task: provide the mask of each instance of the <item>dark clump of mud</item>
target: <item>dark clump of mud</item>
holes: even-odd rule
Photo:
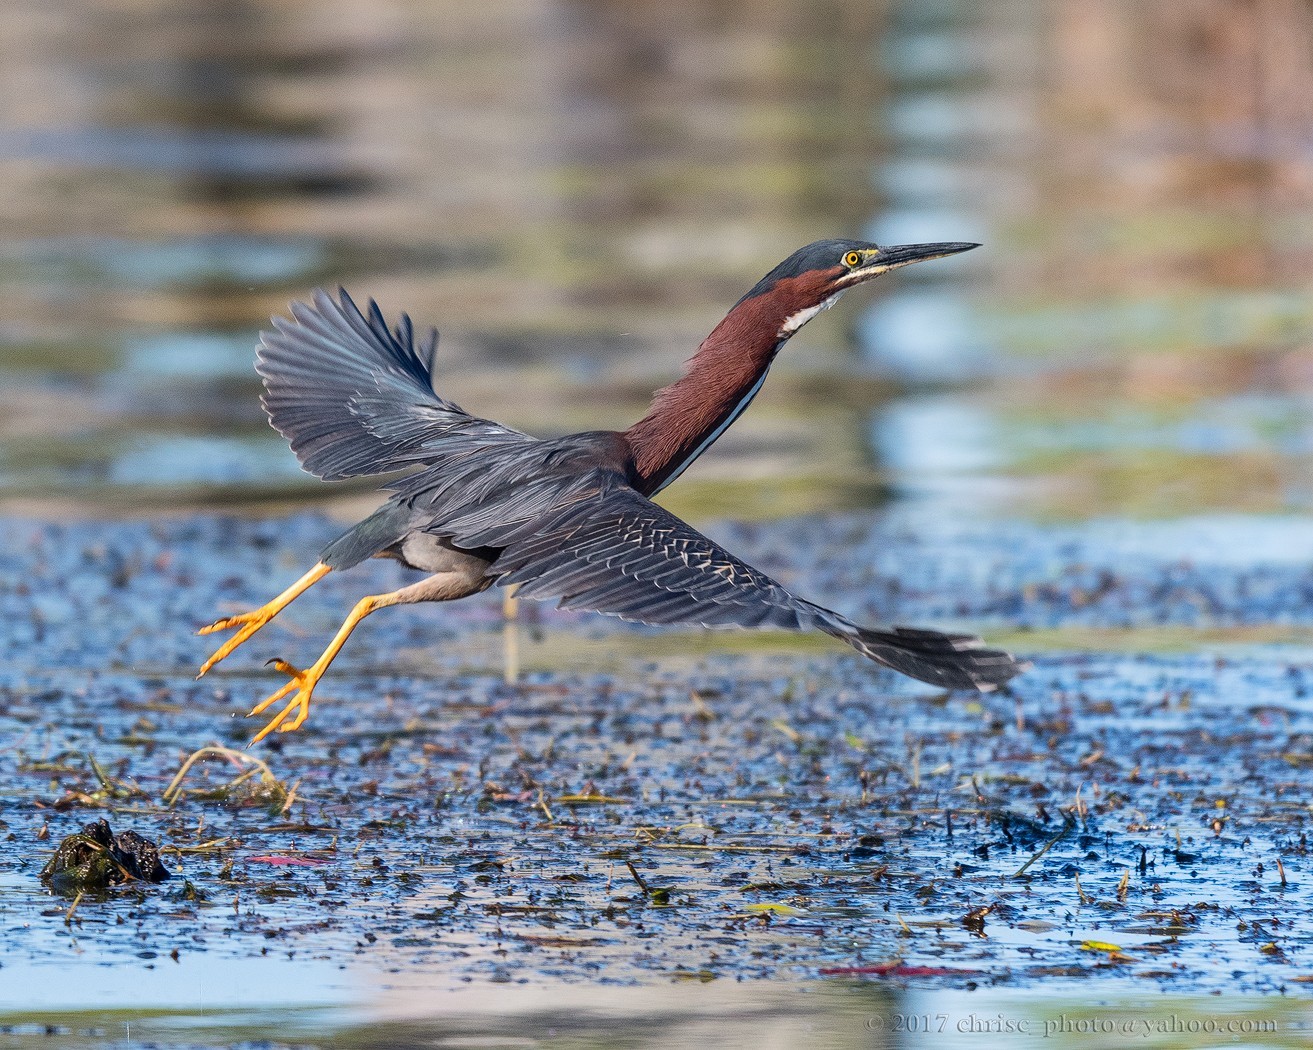
[[[108,822],[102,818],[88,824],[80,831],[66,837],[58,846],[53,856],[41,871],[40,880],[59,893],[93,892],[133,881],[160,882],[169,879],[169,873],[161,863],[157,845],[131,830],[114,834]]]
[[[203,681],[191,677],[215,642],[191,633],[216,615],[255,606],[302,573],[334,528],[317,518],[267,522],[198,518],[174,523],[64,527],[8,522],[0,597],[13,658],[0,671],[0,893],[11,961],[67,962],[66,920],[103,961],[159,954],[324,961],[451,987],[467,982],[633,982],[797,977],[1023,987],[1076,981],[1079,993],[1145,985],[1180,993],[1295,988],[1313,972],[1307,776],[1313,760],[1312,676],[1305,651],[1259,646],[1135,654],[1029,649],[1035,666],[1002,694],[946,696],[897,678],[844,651],[764,636],[642,631],[597,618],[548,614],[523,638],[524,680],[503,684],[496,596],[445,607],[386,610],[366,622],[323,683],[306,727],[242,751],[260,721],[234,717],[283,681],[261,666],[268,656],[313,659],[353,601],[403,578],[388,564],[331,576]],[[852,522],[806,523],[812,541],[850,552],[848,576],[795,542],[801,523],[736,530],[735,546],[810,597],[858,610],[870,599],[871,579],[850,569],[880,542],[880,565],[908,566],[879,600],[901,623],[949,624],[948,605],[1022,609],[972,623],[987,635],[1039,639],[1038,620],[1064,626],[1044,583],[1099,571],[1099,545],[1024,543],[1012,534],[965,551],[941,535],[934,553],[893,525],[865,534]],[[36,849],[85,822],[87,813],[125,814],[183,876],[164,891],[84,904],[70,920],[39,891]],[[1118,582],[1073,610],[1076,619],[1156,580],[1159,600],[1174,603],[1207,575],[1120,552],[1106,559]],[[1294,610],[1294,597],[1273,595],[1277,572],[1234,565],[1219,574],[1217,624],[1252,623],[1241,598]]]

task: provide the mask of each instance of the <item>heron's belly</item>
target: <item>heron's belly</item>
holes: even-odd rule
[[[467,577],[472,581],[482,581],[491,562],[487,559],[455,548],[443,538],[418,532],[410,534],[384,552],[411,568],[431,573],[456,573]]]

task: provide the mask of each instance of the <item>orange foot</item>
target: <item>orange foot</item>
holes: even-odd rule
[[[197,635],[206,635],[240,626],[240,630],[223,644],[201,667],[196,675],[197,679],[201,678],[215,665],[228,656],[269,622],[279,611],[270,604],[253,611],[236,615],[218,620],[198,630]]]
[[[220,619],[198,631],[199,636],[240,626],[239,632],[222,645],[201,667],[196,677],[201,678],[215,665],[229,655],[262,628],[298,596],[329,572],[330,568],[321,562],[317,564],[292,586],[265,605],[254,611]]]
[[[324,670],[315,666],[303,671],[280,659],[275,659],[268,662],[290,677],[290,681],[261,702],[249,712],[248,717],[262,714],[271,706],[294,692],[291,699],[252,740],[248,746],[258,743],[275,730],[290,732],[299,728],[307,719],[313,691]]]
[[[255,707],[249,715],[258,715],[280,700],[292,694],[290,700],[254,738],[251,743],[256,744],[275,730],[287,732],[298,729],[307,719],[313,690],[359,622],[376,609],[397,603],[399,592],[362,598],[354,607],[326,649],[312,665],[303,671],[280,659],[269,662],[292,679]]]

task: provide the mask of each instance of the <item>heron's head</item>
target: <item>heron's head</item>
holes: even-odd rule
[[[777,266],[740,300],[740,306],[752,301],[758,306],[778,305],[778,310],[771,311],[781,319],[779,333],[782,338],[790,336],[822,309],[831,305],[845,291],[890,271],[910,264],[954,255],[980,246],[969,242],[945,242],[890,246],[881,246],[872,242],[842,239],[830,239],[812,243],[795,252]]]

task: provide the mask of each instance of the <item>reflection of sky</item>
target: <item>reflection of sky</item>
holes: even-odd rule
[[[256,340],[254,333],[238,335],[191,332],[171,332],[142,336],[129,340],[123,368],[114,374],[124,384],[138,384],[145,380],[184,378],[195,379],[249,377],[254,374],[254,347]]]
[[[82,901],[75,923],[67,927],[62,916],[70,901],[39,892],[34,873],[0,873],[0,913],[25,923],[21,936],[10,936],[0,980],[0,1025],[6,1012],[92,1008],[160,1008],[201,1013],[243,1007],[257,1008],[285,1004],[344,1005],[355,999],[354,984],[339,963],[305,957],[289,959],[284,951],[236,956],[183,942],[163,944],[134,941],[133,925],[114,922],[127,903],[118,897],[103,905],[93,900]],[[180,951],[177,962],[168,955],[175,947]],[[172,883],[166,883],[158,892],[167,893]],[[217,907],[209,912],[217,918],[222,914]],[[211,936],[222,938],[217,928]]]
[[[1085,355],[1097,360],[1113,355],[1132,356],[1172,350],[1192,351],[1293,344],[1306,337],[1313,317],[1313,305],[1306,290],[1255,289],[1214,289],[1205,294],[1187,295],[1148,291],[1114,301],[1073,301],[991,312],[988,326],[991,338],[1002,348],[1030,358],[1034,365],[1052,368],[1068,366]]]
[[[183,175],[194,173],[259,176],[295,174],[304,177],[307,171],[333,171],[338,165],[336,152],[326,143],[284,136],[225,130],[170,127],[118,127],[95,126],[80,128],[33,128],[0,130],[0,161],[18,159],[51,163],[73,168],[95,167]]]
[[[1251,394],[1200,402],[1187,412],[1160,413],[1124,405],[1112,407],[1098,416],[1065,418],[1047,414],[1029,418],[1024,412],[1011,412],[981,399],[949,395],[914,395],[898,399],[875,416],[872,427],[872,441],[882,461],[895,471],[911,473],[964,473],[1016,465],[1031,455],[1055,452],[1104,452],[1150,450],[1221,456],[1266,450],[1290,456],[1313,453],[1313,405],[1306,396]]]
[[[0,992],[0,1024],[18,1023],[17,1038],[31,1022],[94,1027],[107,1039],[185,1040],[191,1046],[242,1038],[278,1044],[303,1038],[318,1045],[336,1033],[353,1046],[414,1045],[538,1045],[547,1034],[572,1045],[612,1045],[608,1036],[633,1047],[712,1045],[798,1046],[815,1044],[817,1032],[852,1033],[841,1045],[898,1045],[973,1048],[990,1044],[989,1023],[1010,1022],[1007,1045],[1025,1048],[1087,1046],[1089,1037],[1061,1031],[1062,1018],[1158,1024],[1169,1019],[1162,1000],[1133,976],[1104,978],[1098,1005],[1043,989],[904,988],[882,982],[688,982],[608,987],[604,996],[588,984],[476,982],[453,989],[449,973],[410,966],[389,971],[361,963],[345,968],[324,960],[290,960],[279,954],[223,959],[197,954],[109,966],[80,938],[60,964],[8,968]],[[1305,1022],[1302,1004],[1271,997],[1181,996],[1172,1003],[1172,1015],[1184,1026],[1233,1017],[1273,1019],[1286,1032]],[[989,927],[990,940],[1003,935],[1020,945],[1110,937],[1099,923],[1027,931],[998,924]],[[1159,938],[1117,932],[1117,941],[1129,951]]]
[[[862,235],[883,245],[953,241],[982,243],[988,240],[987,228],[980,216],[954,209],[908,208],[884,212],[867,225]],[[933,265],[918,265],[901,271],[898,280],[937,279],[950,278],[963,268],[978,264],[979,255],[962,255],[933,261]]]
[[[1202,401],[1185,410],[1159,411],[1123,403],[1104,408],[1090,407],[1097,415],[1065,417],[1055,410],[1028,415],[1025,409],[1008,409],[982,398],[950,394],[911,395],[896,399],[873,417],[870,428],[871,447],[899,490],[925,497],[932,493],[952,503],[988,497],[996,510],[1017,510],[1007,479],[1037,472],[1039,476],[1065,477],[1073,462],[1089,462],[1089,457],[1126,460],[1138,454],[1161,453],[1201,457],[1221,462],[1234,457],[1239,471],[1248,456],[1304,457],[1313,454],[1313,406],[1305,395],[1253,393]],[[1309,506],[1308,494],[1292,487],[1283,494],[1290,509]]]
[[[969,566],[981,563],[979,551],[991,543],[1015,544],[1020,562],[1034,562],[1034,578],[1043,578],[1055,567],[1071,563],[1073,551],[1089,549],[1091,562],[1101,559],[1114,566],[1132,559],[1147,565],[1175,564],[1187,559],[1194,566],[1243,567],[1285,565],[1305,567],[1313,562],[1313,530],[1306,516],[1265,516],[1222,513],[1167,520],[1135,521],[1112,517],[1070,525],[1037,527],[1028,523],[964,514],[945,514],[940,501],[926,500],[906,503],[891,514],[889,519],[935,545],[940,571],[969,573]]]
[[[880,299],[865,312],[859,323],[858,336],[864,357],[881,373],[912,382],[959,381],[979,373],[983,367],[985,355],[978,337],[969,305],[949,287],[932,286],[900,291]]]
[[[165,433],[154,438],[138,437],[112,463],[106,480],[113,484],[130,485],[213,485],[255,483],[303,474],[284,443],[272,436],[263,440],[243,440],[210,436],[196,437]]]
[[[997,469],[1005,464],[1006,458],[995,430],[994,421],[986,410],[953,397],[901,398],[878,415],[873,427],[873,442],[879,461],[897,475],[920,479],[928,476],[966,474]]]
[[[970,183],[960,165],[932,158],[895,157],[877,166],[872,180],[875,187],[889,198],[906,206],[927,202],[946,201],[959,201],[965,194]]]
[[[963,32],[902,32],[888,36],[881,50],[881,67],[892,81],[908,84],[931,81],[960,80],[987,71],[986,53]]]
[[[965,101],[959,93],[945,91],[901,95],[890,102],[884,116],[884,125],[889,135],[902,145],[924,148],[952,150],[960,146],[963,140],[978,139],[982,140],[995,139],[1018,132],[1020,116],[1013,110],[993,104],[982,95]]]
[[[62,283],[75,288],[101,283],[137,288],[169,288],[213,281],[256,284],[291,281],[322,266],[326,250],[320,242],[307,238],[266,238],[248,235],[197,234],[154,241],[79,237],[11,242],[4,252],[28,272],[55,286]]]
[[[1083,451],[1153,449],[1219,456],[1267,450],[1291,456],[1313,452],[1313,406],[1306,397],[1291,395],[1264,395],[1256,393],[1202,402],[1186,415],[1166,420],[1153,412],[1118,406],[1097,419],[1045,420],[1028,425],[1023,421],[1010,427],[1010,440],[1019,456],[1032,451]]]
[[[76,475],[81,481],[93,484],[166,490],[175,486],[258,486],[277,481],[307,479],[285,442],[270,430],[269,434],[245,439],[172,433],[103,436],[95,444],[95,455],[85,450]],[[18,487],[42,480],[29,461],[10,462],[11,458],[0,451],[0,484]]]
[[[120,952],[100,952],[92,936],[76,930],[67,940],[69,950],[51,961],[29,966],[6,958],[4,980],[0,984],[0,1024],[6,1011],[42,1010],[113,1009],[129,1004],[136,1010],[166,1009],[199,1015],[239,1008],[247,1012],[275,1006],[292,1010],[313,1006],[348,1006],[358,997],[337,963],[328,960],[288,959],[282,954],[227,957],[214,952],[184,950],[176,963],[165,952],[128,962]]]

